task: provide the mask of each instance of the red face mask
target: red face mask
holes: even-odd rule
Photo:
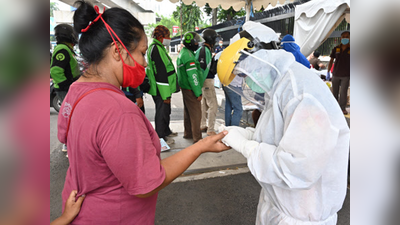
[[[139,64],[130,56],[135,63],[135,66],[130,66],[124,63],[124,62],[120,53],[121,59],[123,62],[123,81],[122,86],[123,88],[128,87],[136,88],[141,84],[142,84],[146,75],[145,70],[143,66]]]
[[[116,34],[108,24],[101,18],[103,21],[106,27],[112,38],[121,58],[123,65],[123,80],[122,87],[124,88],[129,87],[136,88],[141,84],[142,84],[146,75],[144,67],[135,61],[131,55],[128,50]],[[112,34],[114,34],[117,39],[127,52],[135,64],[135,66],[131,66],[126,64],[124,61],[120,52],[117,44]]]

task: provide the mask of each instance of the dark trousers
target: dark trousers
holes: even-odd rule
[[[192,137],[195,143],[196,142],[203,138],[202,137],[200,126],[202,113],[201,110],[201,102],[197,100],[197,98],[191,90],[182,89],[183,100],[184,104],[184,136],[187,137]]]
[[[332,79],[332,91],[334,96],[338,102],[342,111],[346,109],[348,93],[348,89],[350,84],[350,77],[337,77],[333,76]]]
[[[126,95],[126,97],[132,101],[132,102],[136,104],[136,98],[132,95],[133,96],[129,95],[130,96]],[[144,103],[142,107],[140,107],[140,108],[143,113],[145,113],[145,110]]]
[[[159,96],[152,96],[155,104],[155,129],[159,137],[160,138],[164,138],[172,133],[169,126],[170,122],[171,106],[172,105],[164,103],[163,99]]]

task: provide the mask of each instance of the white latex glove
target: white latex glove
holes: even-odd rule
[[[241,132],[240,129],[234,128],[228,130],[228,133],[222,140],[223,143],[231,147],[237,151],[243,154],[244,157],[249,158],[254,149],[260,144],[256,141],[250,140],[245,137]],[[242,129],[247,132],[247,131],[251,132],[252,131],[248,130],[241,128]]]
[[[241,128],[243,127],[233,126],[227,126],[229,127],[225,127],[225,130],[229,131],[228,132],[232,130],[233,129],[235,129],[239,131],[242,135],[244,137],[249,140],[252,140],[253,139],[254,131],[255,129],[251,127]]]

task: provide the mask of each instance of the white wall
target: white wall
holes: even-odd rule
[[[155,13],[151,13],[145,12],[146,13],[140,12],[138,14],[138,20],[145,26],[149,24],[156,23],[156,20]]]
[[[56,23],[57,24],[61,23],[65,23],[72,24],[73,22],[73,16],[74,12],[70,11],[54,11],[54,19]]]

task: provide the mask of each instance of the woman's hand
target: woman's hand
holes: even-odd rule
[[[220,152],[225,151],[230,149],[232,148],[225,145],[225,144],[220,141],[228,134],[228,131],[224,130],[218,134],[206,137],[207,138],[202,139],[195,144],[196,145],[202,150],[202,153],[207,152]]]

